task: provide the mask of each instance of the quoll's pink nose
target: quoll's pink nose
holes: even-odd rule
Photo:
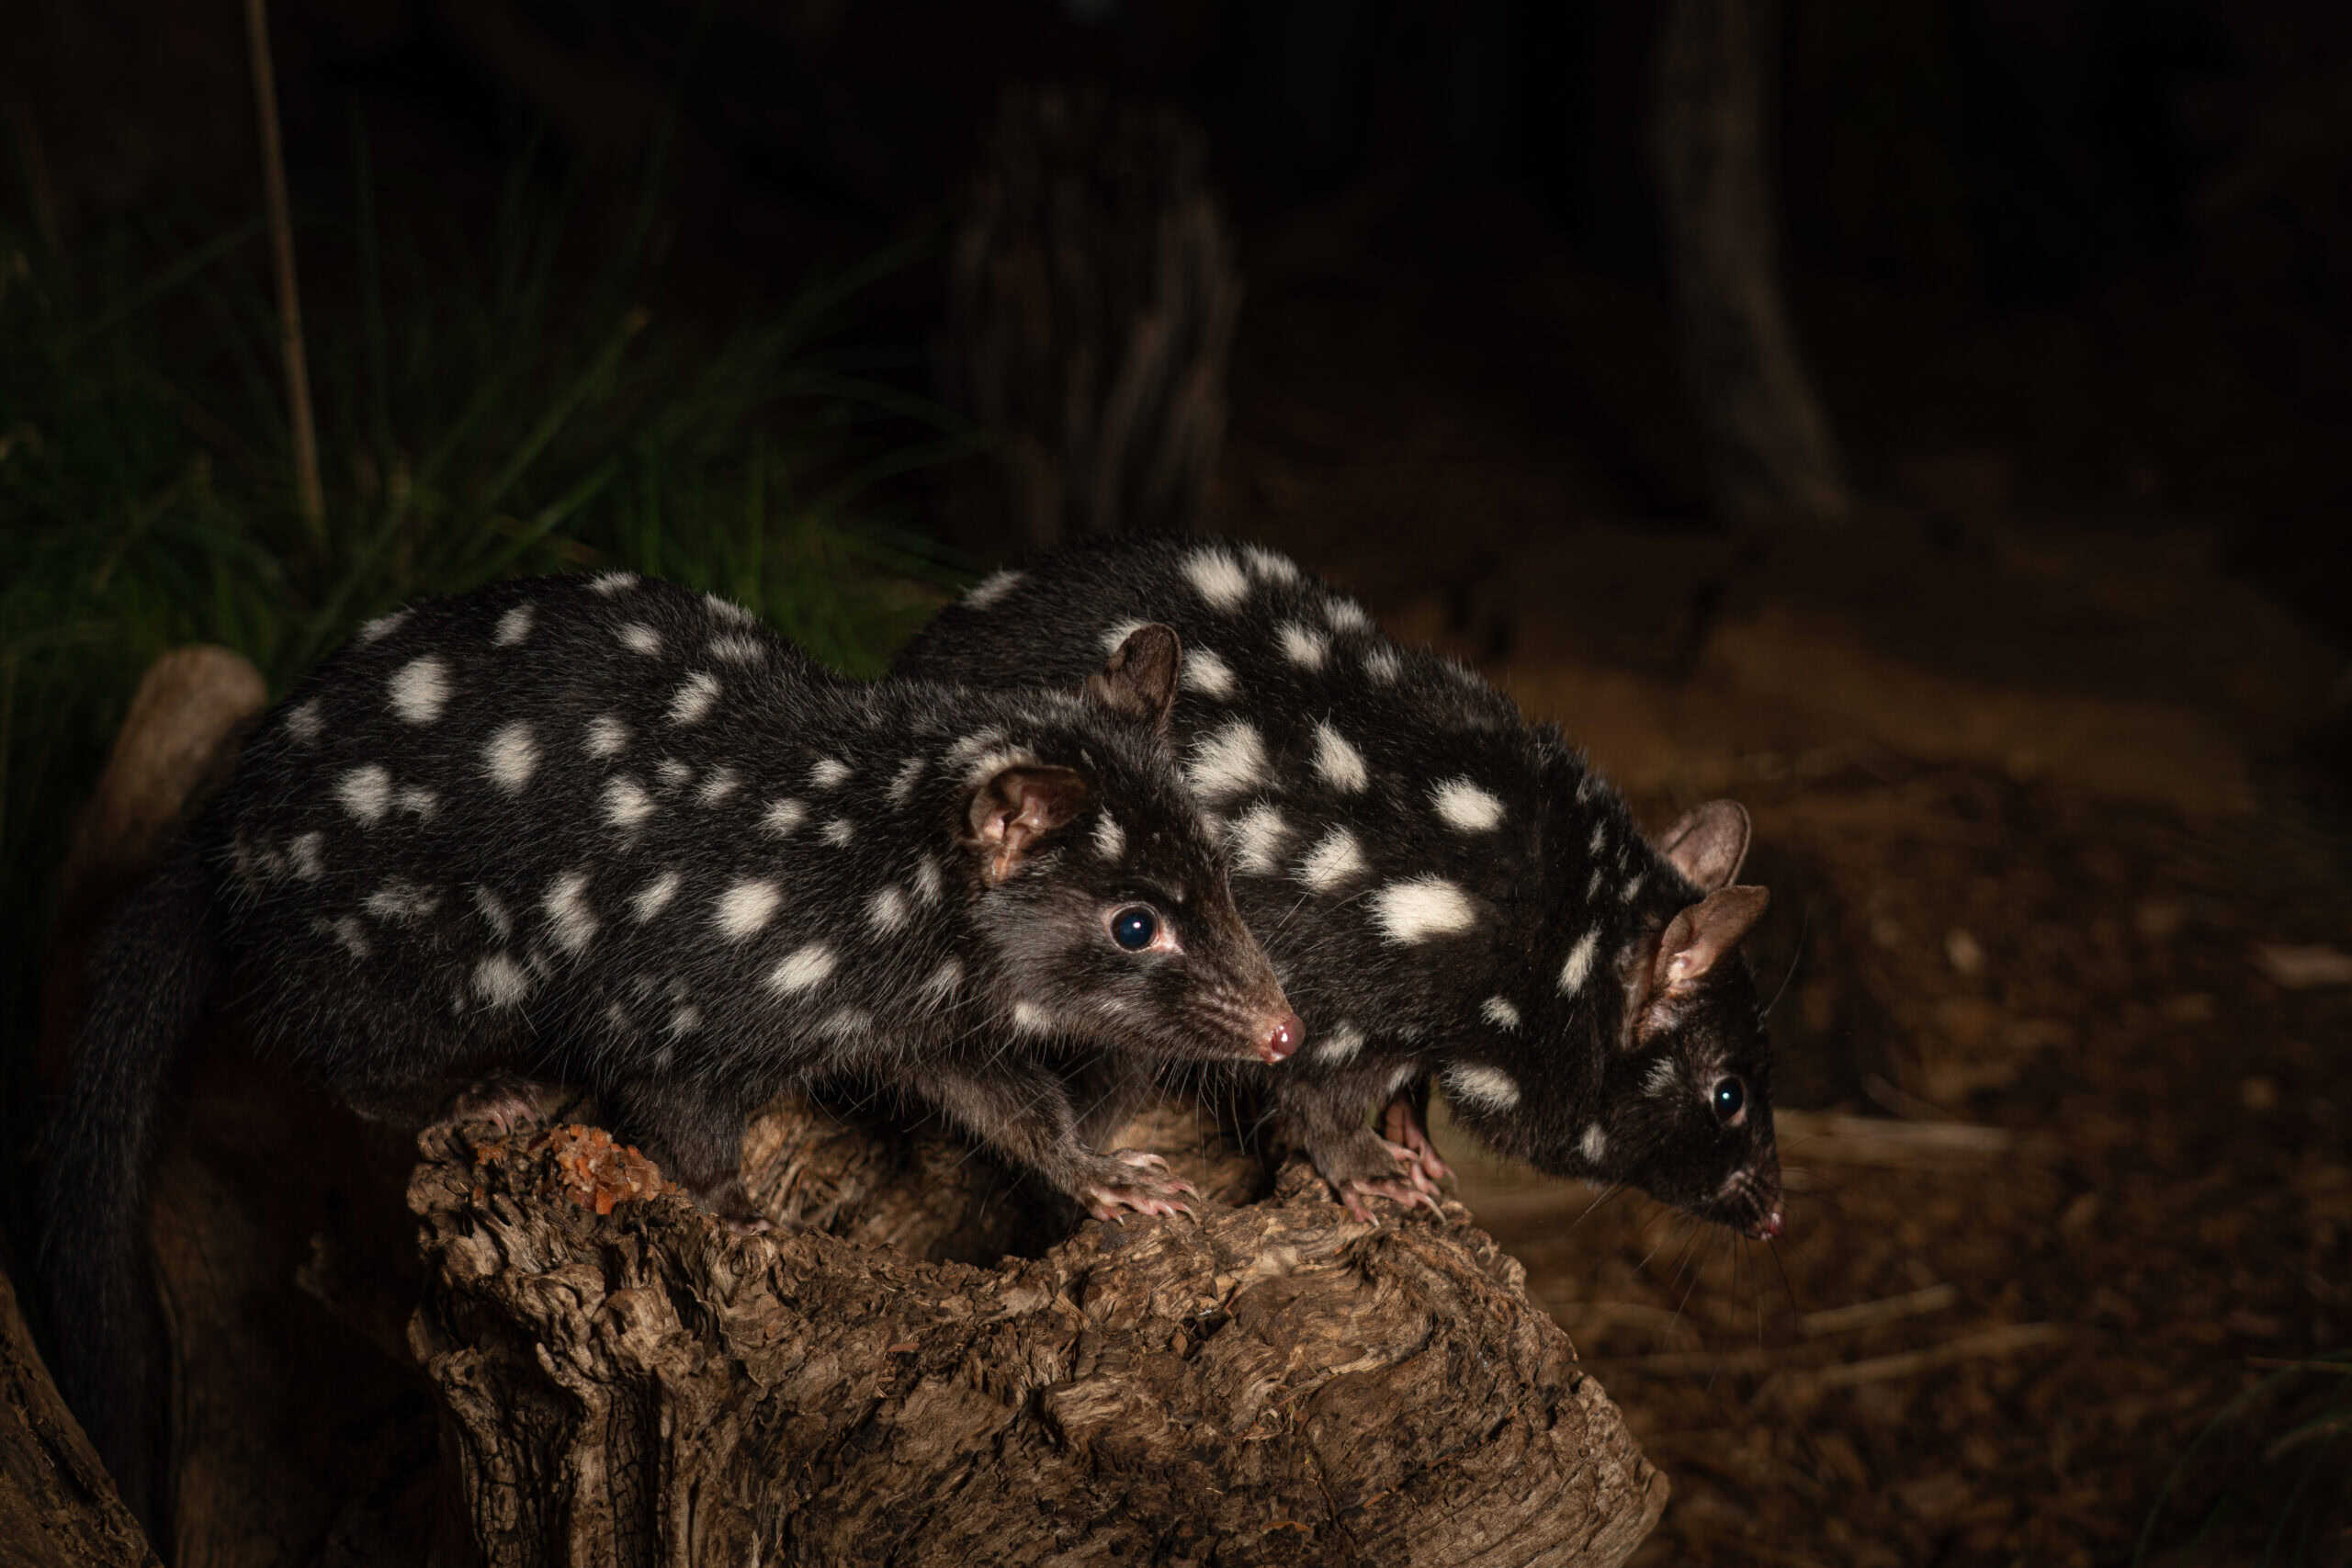
[[[1273,1025],[1268,1035],[1260,1042],[1258,1049],[1261,1060],[1269,1064],[1280,1062],[1293,1054],[1304,1043],[1305,1032],[1303,1022],[1295,1012],[1285,1011]]]

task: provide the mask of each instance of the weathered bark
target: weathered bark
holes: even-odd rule
[[[1351,1222],[1302,1165],[1285,1169],[1272,1197],[1240,1208],[1205,1202],[1199,1220],[1086,1225],[1040,1256],[982,1267],[922,1257],[967,1221],[920,1157],[866,1200],[898,1246],[810,1231],[740,1235],[673,1192],[645,1187],[644,1163],[573,1127],[529,1144],[450,1126],[431,1131],[411,1190],[434,1280],[412,1337],[445,1403],[447,1436],[481,1562],[495,1565],[722,1562],[1080,1562],[1116,1559],[1213,1562],[1616,1563],[1655,1523],[1668,1488],[1556,1327],[1523,1296],[1521,1269],[1455,1208],[1372,1225]],[[808,1150],[830,1134],[820,1114],[786,1105],[749,1143],[755,1162],[793,1158],[821,1185]],[[1198,1157],[1180,1119],[1145,1134],[1205,1188],[1250,1179],[1238,1156]],[[756,1179],[787,1207],[801,1182]]]
[[[1196,525],[1225,436],[1227,369],[1240,288],[1220,209],[1206,179],[1204,139],[1173,111],[1125,106],[1100,93],[1031,91],[1006,94],[953,243],[948,320],[940,368],[948,392],[995,441],[1001,481],[994,526],[1018,544],[1042,548],[1081,534],[1180,530]]]
[[[1707,467],[1719,511],[1742,524],[1838,522],[1851,512],[1850,496],[1828,422],[1803,363],[1780,279],[1773,187],[1766,159],[1766,85],[1775,73],[1781,24],[1779,6],[1743,0],[1671,0],[1660,33],[1651,145],[1688,388],[1708,444]]]
[[[30,1342],[7,1273],[0,1269],[0,1563],[52,1568],[106,1568],[154,1563],[155,1558],[72,1416],[66,1411]]]

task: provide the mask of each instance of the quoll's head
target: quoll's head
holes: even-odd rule
[[[1070,723],[1043,727],[972,761],[961,839],[975,871],[977,925],[995,952],[998,1000],[1014,1032],[1195,1060],[1281,1062],[1301,1045],[1305,1035],[1266,955],[1234,908],[1224,859],[1181,777],[1165,738],[1182,654],[1175,632],[1156,624],[1131,631],[1085,685]]]
[[[1648,904],[1610,955],[1591,953],[1587,984],[1614,978],[1623,1010],[1601,1006],[1588,1015],[1601,1035],[1548,1043],[1531,1066],[1548,1070],[1555,1081],[1528,1081],[1525,1095],[1452,1097],[1474,1129],[1548,1171],[1633,1186],[1685,1211],[1759,1238],[1781,1235],[1784,1212],[1770,1098],[1770,1044],[1751,972],[1738,948],[1767,909],[1767,890],[1734,884],[1749,840],[1747,816],[1734,803],[1720,800],[1696,808],[1655,845],[1681,878],[1679,897]],[[1473,1067],[1465,1087],[1482,1086]]]

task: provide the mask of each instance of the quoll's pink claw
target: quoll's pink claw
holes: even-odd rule
[[[1260,1042],[1258,1051],[1261,1060],[1270,1065],[1282,1061],[1295,1052],[1305,1041],[1305,1028],[1303,1022],[1295,1012],[1286,1011],[1272,1026],[1266,1037]]]
[[[1368,1221],[1373,1217],[1365,1201],[1374,1197],[1385,1198],[1408,1207],[1424,1206],[1442,1216],[1442,1212],[1435,1197],[1401,1180],[1351,1179],[1340,1194],[1341,1202],[1351,1215],[1358,1220]]]
[[[1131,1179],[1117,1179],[1089,1185],[1082,1192],[1089,1212],[1097,1219],[1122,1223],[1128,1213],[1190,1215],[1193,1210],[1184,1200],[1200,1196],[1195,1187],[1188,1181],[1170,1174],[1164,1157],[1145,1150],[1117,1150],[1110,1158],[1136,1173]]]

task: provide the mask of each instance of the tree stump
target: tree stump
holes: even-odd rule
[[[481,1562],[494,1565],[741,1562],[1616,1563],[1655,1525],[1668,1489],[1556,1326],[1524,1297],[1522,1271],[1461,1210],[1351,1223],[1302,1162],[1283,1168],[1271,1195],[1238,1207],[1211,1199],[1197,1218],[1084,1224],[1038,1255],[981,1265],[934,1255],[982,1238],[994,1179],[938,1138],[894,1155],[888,1140],[794,1102],[773,1109],[746,1139],[752,1187],[777,1212],[829,1210],[827,1227],[741,1235],[669,1188],[642,1158],[583,1126],[503,1137],[479,1123],[429,1129],[411,1190],[431,1280],[410,1336],[443,1401],[445,1444]],[[1166,1111],[1125,1137],[1162,1151],[1206,1192],[1248,1197],[1256,1165]]]

